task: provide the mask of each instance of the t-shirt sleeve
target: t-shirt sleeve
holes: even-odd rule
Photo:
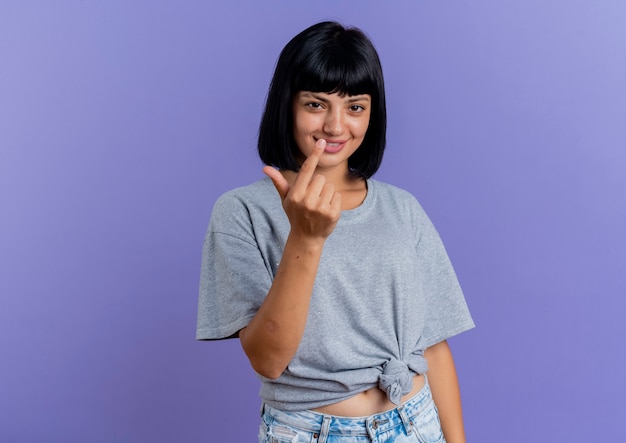
[[[225,194],[215,204],[203,245],[198,307],[196,338],[200,340],[231,338],[236,335],[238,331],[245,327],[254,316],[264,299],[271,285],[272,277],[256,241],[250,216],[243,202],[233,196]]]
[[[420,276],[426,304],[426,321],[422,336],[424,346],[428,347],[474,327],[474,323],[456,275],[443,244],[437,231],[427,216],[423,214],[418,235],[417,250]]]

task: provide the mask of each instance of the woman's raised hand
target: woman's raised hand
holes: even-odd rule
[[[263,172],[270,177],[281,198],[283,207],[291,225],[291,234],[301,235],[306,238],[319,239],[325,239],[331,234],[339,219],[341,211],[341,194],[335,191],[334,184],[327,182],[323,175],[315,173],[318,162],[324,151],[326,144],[325,139],[320,139],[316,143],[312,153],[303,163],[291,186],[280,172],[269,166],[263,167]]]

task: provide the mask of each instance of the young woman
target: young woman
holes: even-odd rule
[[[381,162],[385,145],[386,113],[383,77],[378,55],[370,41],[360,30],[325,21],[306,29],[286,44],[277,63],[260,128],[258,147],[267,178],[224,194],[215,204],[204,244],[197,333],[198,340],[237,337],[262,383],[261,394],[263,405],[259,442],[465,442],[460,397],[454,363],[446,339],[474,326],[455,275],[436,230],[412,194],[372,179]]]

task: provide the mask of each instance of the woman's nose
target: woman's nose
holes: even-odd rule
[[[341,112],[329,112],[326,117],[323,130],[327,134],[335,136],[339,135],[343,133],[343,118]]]

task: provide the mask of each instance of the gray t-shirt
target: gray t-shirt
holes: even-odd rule
[[[296,354],[282,375],[274,380],[262,377],[261,397],[269,406],[292,411],[316,408],[340,401],[378,385],[394,403],[412,389],[412,375],[425,373],[428,365],[422,354],[426,348],[474,326],[456,277],[439,236],[426,214],[412,195],[394,186],[370,179],[366,198],[358,208],[342,212],[339,222],[325,243],[312,295],[305,332]],[[278,194],[270,180],[265,178],[250,185],[227,192],[215,204],[204,243],[199,298],[197,339],[220,339],[233,336],[252,319],[271,287],[290,228]]]

